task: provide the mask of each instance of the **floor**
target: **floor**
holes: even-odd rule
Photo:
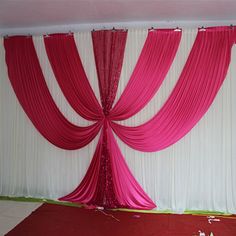
[[[88,209],[76,207],[70,207],[63,205],[45,203],[31,214],[31,217],[28,217],[20,224],[11,231],[7,236],[44,236],[48,235],[65,236],[111,236],[167,236],[195,236],[204,235],[208,236],[214,234],[214,236],[236,236],[236,216],[234,215],[225,217],[225,216],[194,215],[188,214],[147,214],[139,212],[133,212],[115,211],[92,209]],[[204,232],[204,234],[199,234],[199,231]]]
[[[25,202],[7,201],[1,200],[0,203],[0,236],[3,236],[12,229],[18,224],[32,212],[40,206],[42,205],[42,203],[32,202]]]

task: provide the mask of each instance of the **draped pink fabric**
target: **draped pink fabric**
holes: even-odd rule
[[[15,92],[23,108],[39,132],[55,145],[65,149],[74,149],[83,147],[91,141],[101,129],[100,136],[93,158],[86,174],[80,185],[71,193],[60,199],[108,207],[124,207],[140,209],[153,209],[155,205],[134,178],[127,166],[114,137],[112,130],[126,143],[133,148],[142,151],[153,151],[160,150],[174,143],[186,134],[202,117],[213,101],[225,78],[230,60],[231,48],[235,40],[235,31],[233,27],[209,28],[205,31],[199,31],[194,45],[176,86],[163,106],[152,119],[142,125],[134,127],[123,126],[113,121],[125,120],[140,111],[150,100],[158,90],[173,60],[179,44],[181,32],[170,30],[159,30],[149,31],[144,47],[128,84],[116,105],[112,108],[121,72],[127,32],[121,30],[92,32],[92,36],[102,108],[99,104],[90,86],[85,73],[72,34],[55,34],[45,38],[46,51],[56,78],[65,96],[75,111],[86,119],[94,121],[93,125],[86,127],[78,127],[67,121],[56,106],[47,88],[37,57],[31,37],[12,37],[5,39],[4,43],[6,51],[6,62],[8,66],[8,74]]]
[[[127,36],[127,31],[119,30],[107,31],[106,29],[101,31],[93,31],[92,34],[93,46],[95,59],[98,78],[100,95],[104,114],[103,134],[101,159],[100,161],[99,180],[97,184],[97,194],[94,200],[95,203],[102,205],[106,207],[119,207],[121,206],[116,197],[114,190],[114,182],[112,174],[111,163],[111,157],[113,154],[113,150],[108,148],[108,144],[109,138],[107,133],[109,126],[109,113],[115,98],[121,71],[123,59]]]
[[[63,200],[67,201],[84,203],[98,205],[100,205],[93,201],[95,195],[97,195],[96,191],[97,189],[96,187],[99,180],[100,159],[102,155],[102,150],[103,132],[103,128],[98,142],[98,143],[92,160],[88,169],[85,176],[79,186],[72,192],[66,196],[63,197],[58,200]]]
[[[45,46],[49,60],[50,60],[55,76],[65,96],[70,104],[76,112],[86,119],[91,120],[98,120],[103,118],[103,113],[101,107],[98,102],[90,85],[82,65],[81,60],[76,47],[74,40],[73,34],[53,34],[55,35],[45,36],[44,38]]]
[[[70,194],[59,199],[62,200],[80,202],[90,204],[101,205],[107,207],[126,207],[140,209],[153,209],[155,205],[142,189],[129,170],[112,134],[110,127],[110,110],[114,101],[120,75],[127,33],[122,30],[117,31],[98,31],[92,32],[93,46],[98,77],[100,94],[104,115],[104,125],[95,154],[86,175],[80,185]],[[148,66],[153,73],[150,79],[151,83],[146,87],[153,92],[158,89],[174,57],[180,40],[180,33],[169,29],[168,31],[150,32],[139,60],[143,63],[141,69],[137,66],[135,70],[137,81],[132,80],[134,85],[140,82],[140,74],[145,74]],[[164,45],[167,41],[173,45],[168,50]],[[152,53],[158,51],[154,58],[148,59]],[[153,94],[147,98],[145,98],[146,102],[153,96]],[[166,40],[158,35],[160,34],[165,36]],[[139,86],[141,96],[143,90]],[[159,69],[153,70],[159,64]],[[150,48],[152,40],[154,46]],[[96,175],[96,179],[90,177]],[[158,53],[163,56],[157,57]],[[160,70],[160,76],[157,75]],[[165,61],[163,55],[165,54]]]
[[[34,125],[43,136],[49,141],[60,148],[67,149],[77,149],[85,146],[98,134],[103,122],[99,121],[92,125],[87,127],[82,127],[76,126],[69,122],[61,113],[54,102],[48,89],[41,70],[32,39],[32,37],[25,36],[17,36],[13,37],[5,38],[4,43],[6,54],[6,61],[8,68],[9,77],[13,88],[24,110]]]
[[[102,102],[104,114],[104,125],[95,154],[86,175],[80,185],[70,194],[60,199],[62,200],[73,201],[90,204],[101,205],[107,207],[125,207],[143,209],[150,209],[156,206],[155,205],[152,200],[148,197],[134,178],[129,170],[121,153],[111,132],[109,121],[110,120],[109,113],[114,100],[120,75],[125,43],[127,32],[123,31],[100,31],[92,32],[95,58],[99,82],[100,95]],[[121,173],[125,173],[125,175],[121,177]],[[91,176],[96,176],[96,178],[91,178]]]
[[[92,32],[92,36],[93,42],[95,59],[98,77],[101,100],[103,108],[104,116],[103,127],[95,153],[87,173],[79,186],[70,194],[59,199],[62,200],[97,205],[111,208],[118,207],[141,208],[150,209],[156,206],[146,194],[135,180],[131,173],[127,169],[124,158],[120,159],[118,166],[114,165],[113,157],[114,151],[119,150],[118,146],[110,145],[111,142],[115,143],[113,136],[109,135],[108,130],[110,130],[109,125],[109,112],[112,106],[115,97],[120,75],[122,64],[126,40],[127,36],[127,32],[122,30],[114,31],[100,31]],[[124,170],[127,174],[128,181],[123,182],[123,187],[126,186],[123,196],[120,192],[119,187],[116,183],[119,176]],[[131,198],[134,198],[133,202],[129,201],[130,195],[126,193],[131,193]],[[114,170],[120,174],[118,175],[113,175]],[[138,203],[139,199],[143,200],[139,203],[144,205],[139,205]],[[137,197],[138,199],[136,205],[134,204]]]
[[[234,30],[232,27],[219,27],[215,28],[207,28],[206,31],[199,31],[192,49],[184,68],[176,85],[166,102],[157,114],[149,121],[139,126],[133,127],[123,126],[112,122],[111,126],[120,139],[133,148],[142,151],[157,151],[165,148],[176,142],[191,130],[194,126],[202,117],[206,112],[212,103],[226,76],[230,61],[231,49],[235,39]],[[121,120],[130,117],[122,115],[116,119]],[[133,92],[129,92],[128,96],[132,96]]]
[[[181,37],[181,31],[175,31],[172,29],[168,30],[165,29],[161,30],[150,30],[142,51],[134,70],[128,83],[125,89],[120,98],[110,113],[111,120],[119,120],[126,119],[132,116],[142,109],[151,99],[158,90],[162,83],[171,65],[177,51]]]
[[[127,31],[121,30],[114,30],[112,31],[103,30],[99,31],[92,31],[93,46],[95,59],[98,78],[99,86],[101,101],[105,115],[109,115],[108,114],[113,104],[116,95],[122,66],[127,36]]]
[[[120,150],[115,139],[110,127],[108,127],[108,149],[112,151],[111,159],[112,175],[113,177],[115,194],[120,206],[122,207],[133,206],[129,208],[142,209],[152,209],[156,206],[154,202],[149,198],[135,179],[130,171]]]

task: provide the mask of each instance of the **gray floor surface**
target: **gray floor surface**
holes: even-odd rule
[[[0,236],[3,236],[12,229],[35,210],[36,209],[40,206],[42,205],[42,203],[28,202],[23,202],[9,201],[1,200],[0,203]]]

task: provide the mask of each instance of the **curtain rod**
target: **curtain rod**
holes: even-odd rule
[[[34,36],[39,35],[45,35],[43,36],[48,37],[51,35],[49,34],[58,33],[72,34],[75,33],[80,32],[82,31],[78,31],[74,30],[75,31],[69,30],[68,32],[68,30],[63,32],[63,31],[58,30],[57,32],[53,32],[49,33],[50,32],[39,34],[20,34],[22,33],[14,34],[3,34],[2,37],[7,38],[11,36],[18,35]],[[128,28],[120,28],[110,27],[108,28],[104,27],[99,28],[101,29],[97,29],[93,28],[92,30],[87,30],[88,32],[90,31],[92,32],[102,30],[121,30],[128,31]],[[200,31],[204,31],[209,27],[221,27],[219,26],[202,26],[200,27],[195,27]],[[158,27],[154,28],[153,26],[150,28],[148,28],[149,31],[161,29],[168,29],[168,27]],[[174,28],[173,27],[169,27],[169,29],[174,29],[174,31],[182,31],[183,28],[181,28],[178,26]],[[234,27],[234,24],[230,24],[229,27],[232,28]],[[144,28],[138,28],[141,29],[146,29]],[[129,29],[132,30],[132,28]],[[228,25],[223,25],[226,26]],[[221,26],[223,26],[222,24]],[[1,33],[0,35],[1,37]]]

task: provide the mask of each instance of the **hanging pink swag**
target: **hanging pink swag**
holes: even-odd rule
[[[61,113],[55,104],[46,85],[31,37],[21,36],[8,37],[4,41],[9,78],[17,97],[26,113],[40,133],[53,144],[64,149],[77,149],[86,146],[101,130],[99,140],[91,163],[84,178],[78,187],[70,194],[61,198],[61,200],[91,204],[108,208],[123,207],[141,209],[150,209],[157,207],[136,181],[129,169],[113,135],[113,130],[120,139],[133,148],[142,151],[155,151],[163,149],[176,142],[191,130],[209,108],[222,84],[225,78],[230,61],[231,48],[235,39],[235,31],[233,27],[206,28],[206,31],[199,31],[193,47],[184,68],[176,85],[166,102],[151,120],[139,126],[133,127],[123,126],[115,122],[126,119],[136,114],[148,103],[158,90],[170,67],[177,51],[181,36],[181,32],[170,30],[159,30],[149,31],[146,41],[131,77],[123,93],[117,103],[113,107],[123,61],[127,32],[122,30],[105,30],[92,32],[93,45],[102,107],[100,105],[91,88],[82,65],[72,34],[54,34],[44,38],[47,54],[56,78],[61,89],[70,104],[79,115],[95,123],[91,126],[81,127],[71,124]]]

